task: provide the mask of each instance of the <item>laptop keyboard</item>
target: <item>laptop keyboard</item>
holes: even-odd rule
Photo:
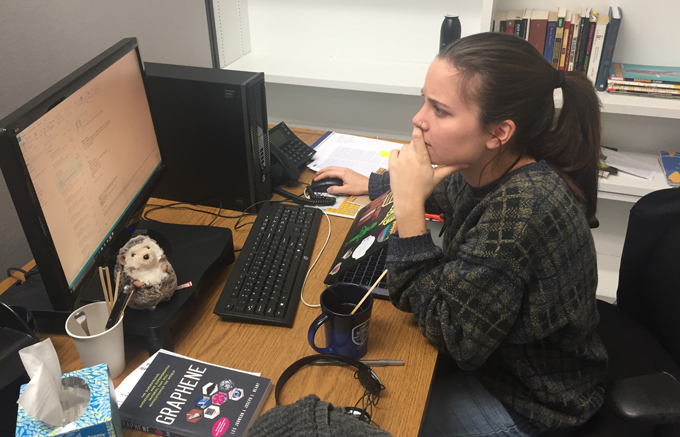
[[[337,281],[347,282],[371,287],[385,269],[385,262],[387,254],[387,246],[385,245],[378,251],[372,254],[366,259],[346,271]],[[381,280],[376,289],[380,289],[387,290],[387,276],[384,276]],[[382,296],[386,293],[380,293]]]

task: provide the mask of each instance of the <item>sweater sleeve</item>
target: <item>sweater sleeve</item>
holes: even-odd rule
[[[385,172],[381,174],[373,173],[372,172],[369,178],[369,197],[372,201],[390,189],[390,181],[389,172]]]
[[[523,228],[517,229],[517,221],[492,220],[483,216],[481,221],[467,232],[456,253],[444,255],[434,244],[428,234],[407,238],[400,238],[394,235],[390,238],[387,261],[389,271],[388,284],[391,300],[398,309],[413,313],[422,333],[441,350],[447,350],[463,369],[472,370],[481,366],[507,336],[520,310],[524,286],[521,256],[526,248],[522,241]]]

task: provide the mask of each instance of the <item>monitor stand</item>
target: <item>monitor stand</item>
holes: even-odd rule
[[[125,311],[123,326],[125,334],[145,337],[150,356],[161,348],[174,350],[170,329],[182,315],[185,304],[199,294],[201,287],[206,285],[207,277],[218,268],[235,262],[231,229],[217,227],[169,224],[147,221],[139,221],[133,234],[147,234],[162,247],[177,276],[178,284],[187,286],[176,291],[169,301],[159,303],[154,310],[135,310],[129,307]],[[0,300],[10,305],[19,305],[27,307],[33,314],[40,330],[65,332],[65,321],[71,311],[59,312],[52,309],[49,299],[39,275],[32,275],[24,283],[12,287],[0,296]],[[78,306],[91,302],[104,300],[100,282],[97,277],[84,292]],[[112,274],[117,253],[112,255],[109,269]],[[127,240],[120,243],[112,244],[111,247],[122,247]]]

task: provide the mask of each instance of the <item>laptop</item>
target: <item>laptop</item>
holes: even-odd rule
[[[394,215],[392,192],[388,191],[365,206],[358,212],[349,230],[324,282],[330,284],[337,282],[346,282],[363,285],[370,288],[385,270],[385,260],[387,253],[387,245],[389,237],[396,231],[396,223]],[[388,299],[387,282],[385,275],[379,284],[371,293],[376,297]]]
[[[337,282],[345,282],[362,285],[370,288],[381,275],[385,269],[385,261],[387,254],[387,245],[389,236],[395,233],[397,228],[393,210],[393,198],[390,190],[360,210],[357,214],[332,265],[331,270],[323,282],[328,285]],[[442,238],[440,234],[443,223],[439,221],[426,220],[426,224],[436,245],[442,248]],[[372,292],[373,296],[377,298],[389,299],[389,294],[387,288],[387,276],[384,276]]]

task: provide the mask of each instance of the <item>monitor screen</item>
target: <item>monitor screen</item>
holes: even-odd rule
[[[72,285],[108,238],[142,188],[160,164],[161,159],[136,53],[132,51],[119,60],[16,135],[18,142],[68,284]]]
[[[0,144],[9,146],[1,160],[4,175],[52,305],[66,310],[76,299],[81,280],[92,273],[105,246],[127,227],[129,220],[146,201],[153,181],[158,181],[161,157],[147,98],[136,40],[129,39],[122,41],[2,121],[5,132]]]

